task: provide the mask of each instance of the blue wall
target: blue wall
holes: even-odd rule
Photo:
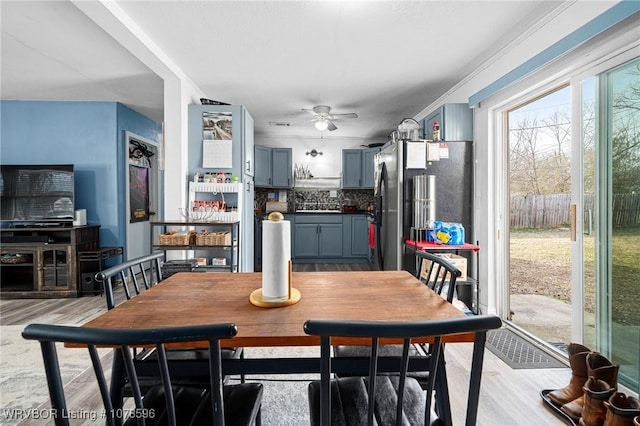
[[[124,156],[126,152],[125,131],[129,131],[157,142],[162,130],[161,125],[121,104],[113,102],[54,102],[32,101],[1,101],[0,106],[0,162],[4,164],[74,164],[75,176],[75,209],[87,209],[87,220],[89,224],[100,225],[101,246],[126,246],[126,230]]]

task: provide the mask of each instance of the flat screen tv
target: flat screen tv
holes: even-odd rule
[[[74,218],[74,165],[8,165],[0,164],[0,221],[50,224],[54,223],[71,224]]]

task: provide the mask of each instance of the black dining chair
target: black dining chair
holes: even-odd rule
[[[263,389],[260,383],[246,383],[223,387],[220,340],[234,337],[238,330],[234,323],[189,326],[136,329],[104,329],[45,324],[30,324],[24,330],[22,335],[25,339],[40,341],[52,409],[51,413],[57,426],[68,425],[71,412],[67,406],[55,343],[71,343],[86,347],[77,350],[88,350],[104,408],[106,424],[111,425],[123,424],[127,426],[136,424],[157,425],[259,425]],[[209,382],[207,386],[190,386],[176,385],[172,379],[172,369],[168,360],[165,345],[192,341],[208,341]],[[135,410],[122,410],[107,383],[102,363],[97,347],[114,347],[122,356],[128,380],[132,387]],[[157,368],[162,382],[145,391],[140,389],[132,347],[155,347],[157,354]],[[86,407],[88,413],[96,407]]]
[[[466,415],[466,425],[475,425],[477,415],[477,401],[470,398],[479,388],[487,330],[499,328],[502,323],[498,316],[469,316],[460,318],[419,322],[374,322],[358,321],[308,320],[303,327],[307,334],[321,337],[321,379],[308,385],[311,426],[371,425],[431,425],[431,400],[437,377],[437,365],[444,351],[441,337],[462,333],[475,333],[468,407]],[[331,341],[333,337],[348,337],[367,338],[371,340],[365,374],[358,376],[343,377],[332,379]],[[408,376],[411,339],[433,336],[429,357],[431,373],[428,377],[426,389],[422,388],[415,378]],[[402,339],[402,355],[392,363],[382,364],[381,339]],[[397,374],[388,374],[391,370]]]
[[[136,258],[116,265],[95,274],[95,280],[101,284],[104,290],[107,307],[109,310],[113,308],[117,305],[114,294],[114,281],[117,280],[122,284],[126,300],[128,300],[162,281],[161,263],[164,258],[164,252],[158,252],[152,254]]]
[[[107,306],[109,310],[117,306],[114,290],[115,280],[121,282],[126,300],[129,300],[163,281],[161,265],[164,258],[164,252],[159,252],[139,257],[113,266],[95,274],[95,278],[103,287]],[[170,362],[191,362],[207,359],[208,351],[199,349],[179,348],[173,348],[166,351]],[[134,361],[138,363],[155,360],[157,353],[152,347],[141,351],[135,351]],[[243,348],[223,348],[221,352],[224,359],[234,359],[243,358]],[[181,379],[188,383],[201,381],[204,379],[191,376],[186,376]],[[240,379],[242,384],[245,380],[245,375],[241,374]]]
[[[443,296],[448,302],[452,303],[457,278],[461,276],[461,271],[445,259],[423,251],[416,251],[416,278],[430,288],[437,294]],[[337,345],[333,348],[335,357],[361,357],[368,356],[369,351],[369,347],[365,346],[355,346]],[[401,356],[402,352],[402,346],[398,345],[386,345],[380,348],[381,356]],[[421,345],[411,345],[409,356],[420,356],[426,353],[428,354],[430,350],[427,344]],[[429,373],[427,372],[411,372],[410,375],[418,379],[420,383],[424,386]]]
[[[416,270],[415,277],[451,303],[453,300],[455,293],[457,279],[461,276],[461,272],[458,268],[443,257],[428,252],[417,250],[415,252]]]

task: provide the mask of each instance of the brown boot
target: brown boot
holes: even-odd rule
[[[548,393],[548,397],[555,403],[561,406],[579,397],[583,394],[582,388],[588,378],[587,374],[586,357],[591,351],[584,346],[574,343],[569,343],[568,350],[569,360],[571,371],[571,378],[569,384],[566,386]]]
[[[607,411],[604,426],[633,426],[635,421],[637,425],[640,424],[637,416],[640,416],[640,400],[634,397],[627,397],[624,393],[616,392],[610,397],[609,401],[604,403],[607,409]]]
[[[607,382],[590,377],[585,384],[583,388],[584,392],[584,401],[582,415],[579,422],[580,426],[602,426],[605,420],[607,410],[603,402],[610,400],[609,399],[616,389],[611,387]]]
[[[607,358],[596,352],[593,352],[587,355],[586,360],[587,373],[589,377],[605,381],[612,388],[617,388],[617,382],[619,366],[612,364]],[[570,416],[576,420],[582,417],[583,403],[583,395],[562,406],[561,409]]]

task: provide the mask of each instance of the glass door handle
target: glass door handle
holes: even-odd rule
[[[571,204],[570,207],[570,221],[571,237],[571,241],[576,241],[576,215],[577,205],[575,204]]]

